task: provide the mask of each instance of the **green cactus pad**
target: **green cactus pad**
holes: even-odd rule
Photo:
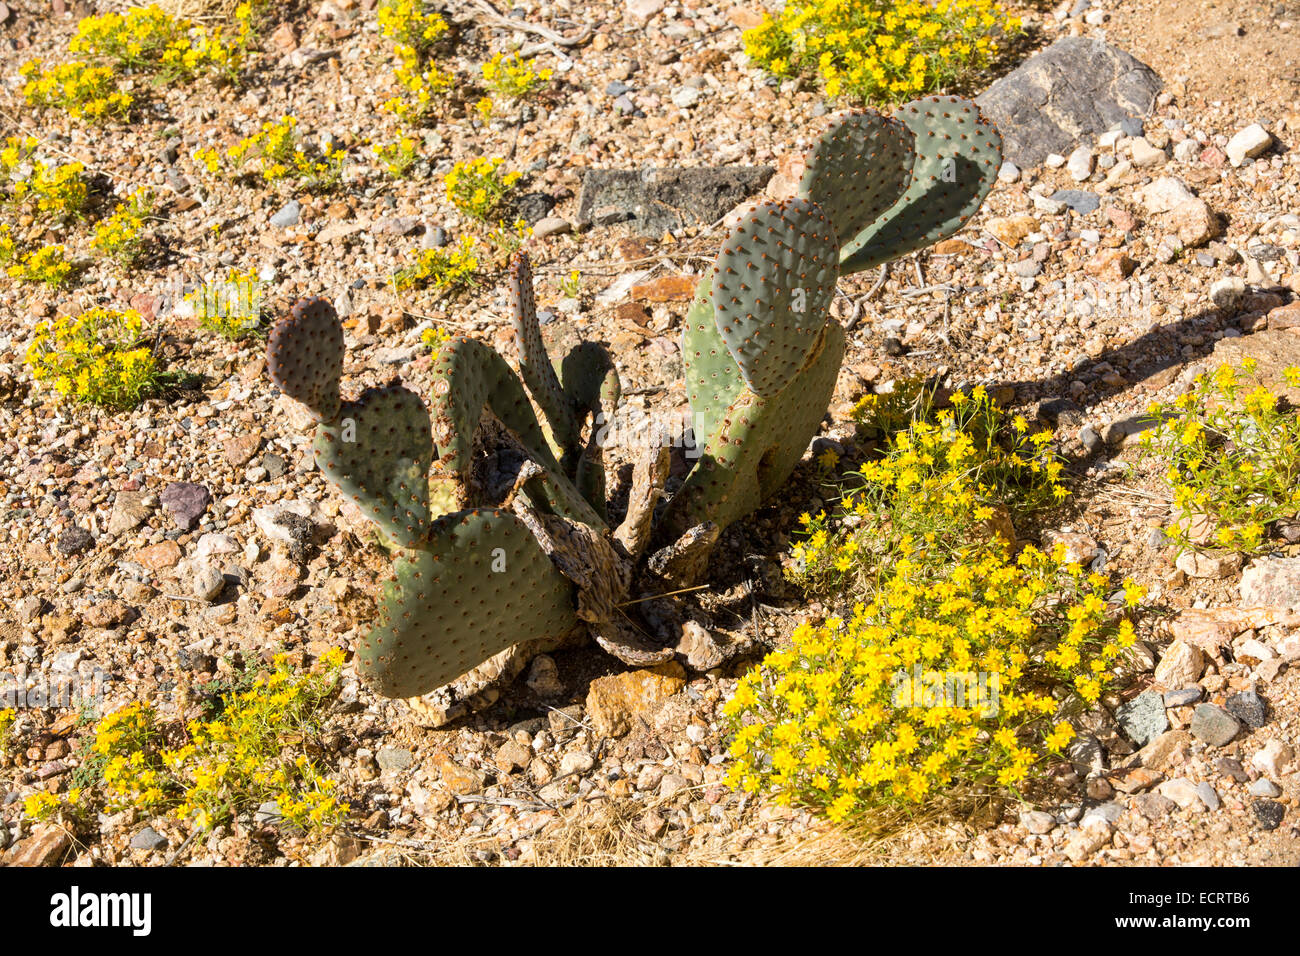
[[[519,251],[511,261],[508,282],[522,378],[549,424],[556,443],[564,451],[576,448],[580,440],[580,423],[576,420],[572,406],[561,385],[544,346],[537,317],[530,262],[526,253]]]
[[[958,231],[976,212],[993,185],[1001,163],[1001,136],[973,102],[954,96],[932,96],[902,106],[894,115],[914,134],[915,154],[908,190],[873,223],[854,236],[846,236],[839,260],[842,275],[867,269],[929,245]]]
[[[602,448],[599,441],[602,427],[612,421],[621,397],[621,382],[613,360],[605,348],[595,342],[582,342],[564,357],[561,371],[565,395],[576,412],[580,428],[591,418],[590,437],[584,446],[567,453],[562,463],[565,474],[572,476],[583,496],[604,520],[606,513],[606,490]]]
[[[805,171],[797,193],[817,203],[832,222],[836,235],[844,239],[858,235],[904,194],[912,177],[914,134],[903,122],[870,110],[837,114],[807,154]]]
[[[671,538],[678,537],[692,527],[712,521],[721,529],[756,509],[782,486],[802,457],[832,397],[844,351],[845,335],[838,322],[828,321],[823,338],[795,380],[781,393],[766,397],[747,392],[725,410],[716,432],[710,437],[697,464],[670,503],[664,515],[665,532]]]
[[[331,420],[337,413],[340,401],[339,386],[342,369],[344,346],[343,331],[333,306],[322,298],[309,298],[296,303],[289,315],[278,322],[269,335],[266,350],[267,369],[272,380],[281,391],[305,405],[319,422]]]
[[[684,365],[686,391],[693,415],[693,425],[696,441],[702,444],[716,429],[724,412],[746,389],[738,366],[720,335],[714,318],[711,277],[706,276],[697,287],[696,297],[685,319],[681,343]]]
[[[749,388],[758,395],[769,396],[781,391],[804,365],[810,350],[819,340],[836,287],[839,242],[829,219],[816,203],[804,197],[760,204],[726,239],[718,256],[713,274],[712,297],[717,327]]]
[[[318,426],[314,444],[316,461],[326,475],[396,542],[404,546],[414,546],[427,533],[429,518],[429,493],[428,472],[434,455],[429,415],[420,397],[404,387],[392,386],[367,390],[355,401],[342,403],[336,420]]]
[[[456,337],[444,345],[435,360],[432,410],[433,436],[440,450],[439,470],[454,472],[467,479],[476,435],[485,410],[490,410],[518,439],[537,462],[552,471],[558,471],[559,467],[537,421],[530,402],[519,381],[504,359],[488,346],[466,337]]]
[[[426,694],[450,682],[510,646],[533,639],[561,636],[577,625],[572,586],[554,566],[525,527],[513,514],[495,510],[469,510],[446,515],[432,523],[427,549],[402,550],[396,554],[395,576],[384,584],[376,627],[357,645],[358,670],[383,696],[404,698]]]

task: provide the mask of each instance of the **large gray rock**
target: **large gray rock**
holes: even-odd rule
[[[1124,120],[1145,117],[1150,111],[1163,83],[1154,71],[1131,55],[1102,41],[1081,37],[1063,37],[996,82],[975,100],[988,118],[996,124],[1004,140],[1004,157],[1022,168],[1039,164],[1049,153],[1068,154],[1076,144]]]
[[[763,189],[775,171],[771,166],[729,166],[725,167],[680,168],[668,167],[643,170],[590,170],[583,177],[578,214],[579,223],[601,225],[627,222],[641,235],[658,237],[668,230],[692,224],[716,222],[746,199]]]

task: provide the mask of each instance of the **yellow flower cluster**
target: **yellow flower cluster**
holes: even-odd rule
[[[62,801],[55,795],[46,791],[37,791],[24,799],[23,806],[24,814],[29,818],[39,822],[43,822],[56,818],[62,806]]]
[[[422,0],[384,0],[377,12],[377,21],[382,35],[397,44],[399,54],[405,59],[416,59],[427,53],[436,41],[448,33],[449,28],[445,20],[436,13],[425,13]]]
[[[237,77],[253,39],[251,3],[238,4],[234,12],[234,32],[228,36],[222,26],[209,27],[171,16],[157,5],[129,8],[125,14],[109,13],[82,19],[69,45],[71,53],[110,60],[120,69],[159,73],[168,82],[192,80],[207,72],[232,80]]]
[[[376,158],[392,179],[401,179],[419,160],[421,141],[414,136],[402,135],[392,143],[375,144],[373,150]]]
[[[394,74],[401,91],[398,95],[385,101],[382,107],[409,125],[420,125],[434,115],[443,96],[455,86],[456,78],[454,74],[443,70],[433,63],[423,66],[417,61],[404,61],[403,65],[395,69]]]
[[[0,755],[7,755],[9,751],[10,741],[10,733],[13,726],[16,721],[16,715],[14,710],[9,708],[0,708]]]
[[[473,236],[463,235],[456,247],[426,249],[422,251],[415,262],[394,274],[392,281],[394,290],[399,292],[414,288],[431,288],[445,294],[466,286],[472,286],[476,281],[480,263],[477,251],[477,243]]]
[[[257,159],[259,176],[268,183],[294,177],[301,188],[317,191],[329,191],[341,183],[346,150],[340,148],[304,149],[298,132],[296,117],[284,115],[279,121],[264,123],[258,132],[239,141],[227,151],[225,159],[237,171],[251,160]],[[195,160],[211,173],[219,173],[222,164],[220,154],[212,147],[195,151]]]
[[[118,79],[111,67],[76,60],[43,70],[41,60],[30,60],[20,68],[20,75],[24,82],[21,91],[26,101],[34,107],[63,109],[74,118],[97,122],[127,116],[134,101],[132,95],[118,89]]]
[[[237,340],[255,332],[261,320],[261,291],[259,279],[255,271],[242,272],[232,268],[224,281],[206,283],[185,296],[185,300],[193,305],[196,317],[202,327],[232,341]]]
[[[0,194],[7,205],[22,207],[39,219],[69,219],[82,215],[89,200],[89,190],[84,176],[85,168],[81,162],[58,163],[44,161],[36,155],[39,142],[33,137],[9,137],[0,151]]]
[[[568,276],[560,280],[560,289],[563,295],[569,298],[577,298],[581,292],[581,272],[577,269],[572,269]]]
[[[999,412],[981,388],[928,421],[923,416],[888,440],[884,456],[860,471],[861,487],[845,495],[836,514],[803,515],[804,539],[794,548],[795,580],[852,613],[797,627],[790,646],[771,654],[741,681],[726,710],[732,724],[730,783],[747,791],[772,790],[780,799],[818,807],[836,822],[878,804],[922,801],[938,791],[968,786],[1017,787],[1036,773],[1047,753],[1060,753],[1074,735],[1069,723],[1059,719],[1062,700],[1097,701],[1124,650],[1135,642],[1133,623],[1123,612],[1138,605],[1144,594],[1131,580],[1108,602],[1107,579],[1066,561],[1063,547],[1049,555],[1029,545],[1018,553],[989,527],[996,507],[1040,500],[1042,488],[1057,498],[1059,462],[1048,455],[1042,438],[1017,451],[1013,443],[1029,429],[1016,420],[1010,426],[1012,452],[997,445]]]
[[[442,97],[457,84],[455,75],[440,68],[430,57],[434,43],[450,31],[446,21],[436,13],[424,13],[422,0],[386,0],[379,8],[377,18],[381,34],[395,43],[395,51],[401,63],[393,72],[401,92],[385,102],[383,107],[411,126],[422,124],[434,115]]]
[[[308,831],[334,825],[345,817],[348,807],[334,796],[336,786],[304,754],[293,755],[285,745],[299,743],[319,731],[321,704],[334,690],[345,656],[336,648],[322,656],[320,673],[299,673],[283,655],[276,657],[271,674],[256,678],[248,689],[227,695],[213,719],[191,721],[185,729],[185,741],[175,748],[166,747],[167,736],[151,706],[135,702],[104,718],[96,727],[92,756],[102,764],[102,780],[111,806],[172,813],[204,832],[265,801],[276,801],[284,818]]]
[[[1238,369],[1226,364],[1196,378],[1191,390],[1169,404],[1153,403],[1147,411],[1154,426],[1142,434],[1143,458],[1157,457],[1164,465],[1163,478],[1172,492],[1176,521],[1165,533],[1182,548],[1205,544],[1249,552],[1267,549],[1267,532],[1271,523],[1300,515],[1300,418],[1279,408],[1279,396],[1259,381],[1255,361],[1247,358]],[[1284,384],[1300,389],[1300,367],[1284,369]]]
[[[752,61],[780,78],[811,73],[820,79],[829,97],[845,96],[863,102],[895,102],[940,89],[986,65],[999,50],[997,36],[1020,32],[1020,21],[994,0],[789,0],[775,18],[766,15],[761,25],[744,32],[745,51]]]
[[[501,158],[480,157],[455,163],[452,169],[445,175],[444,184],[447,200],[461,212],[479,221],[485,221],[520,180],[521,174],[514,171],[503,174],[499,172],[504,162]]]
[[[68,260],[65,247],[60,244],[41,247],[27,254],[12,253],[17,260],[6,268],[6,274],[17,282],[38,283],[57,289],[67,283],[73,272],[73,264]]]
[[[432,326],[421,332],[421,341],[435,356],[446,343],[452,339],[452,335],[440,326]]]
[[[143,250],[144,244],[142,233],[145,221],[151,214],[153,197],[149,190],[142,188],[135,191],[127,202],[118,204],[113,213],[96,225],[90,243],[93,249],[103,255],[113,258],[124,267],[129,268],[138,260]]]
[[[536,92],[549,82],[553,75],[553,70],[548,68],[534,69],[528,61],[524,60],[514,53],[508,54],[498,53],[489,60],[481,65],[481,71],[485,82],[490,89],[502,97],[513,100],[522,99]]]
[[[75,316],[62,315],[38,325],[26,353],[26,361],[36,381],[53,385],[60,395],[66,398],[111,408],[131,408],[157,389],[160,373],[152,350],[141,342],[143,338],[142,317],[134,309],[123,312],[102,308],[93,308]]]

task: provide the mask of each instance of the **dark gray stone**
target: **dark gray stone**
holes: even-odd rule
[[[1203,692],[1201,687],[1197,686],[1168,691],[1164,695],[1164,703],[1167,708],[1190,705],[1200,700]]]
[[[284,459],[281,455],[274,453],[266,453],[261,460],[262,467],[266,469],[269,478],[274,479],[281,477],[284,473],[286,469],[286,463]]]
[[[1254,728],[1261,728],[1267,722],[1266,703],[1254,689],[1235,694],[1228,698],[1225,703],[1226,711],[1248,726]]]
[[[546,193],[538,192],[531,192],[517,197],[513,202],[513,206],[516,217],[524,219],[529,225],[534,225],[549,215],[556,205],[555,198]]]
[[[154,851],[168,847],[168,840],[151,827],[146,827],[131,839],[130,844],[131,848]]]
[[[1213,704],[1204,703],[1197,706],[1193,713],[1190,729],[1194,736],[1211,746],[1223,746],[1230,742],[1236,735],[1240,728],[1238,721],[1225,710]]]
[[[184,531],[192,530],[195,526],[211,500],[210,492],[204,485],[187,482],[175,482],[168,485],[159,496],[159,502],[177,527]]]
[[[1055,201],[1064,203],[1070,208],[1080,215],[1087,215],[1095,211],[1099,206],[1100,200],[1097,194],[1089,190],[1058,190],[1050,198]]]
[[[1022,168],[1039,164],[1049,153],[1068,154],[1076,144],[1121,122],[1148,115],[1163,84],[1153,70],[1129,54],[1100,40],[1081,37],[1063,37],[995,83],[975,100],[997,126],[1004,141],[1004,157]]]
[[[60,553],[66,555],[74,555],[89,549],[94,545],[94,537],[88,530],[74,525],[62,533],[57,542],[57,548]]]
[[[1127,737],[1140,747],[1144,745],[1168,729],[1168,720],[1162,695],[1153,691],[1146,691],[1119,707],[1116,712],[1116,719]]]
[[[583,177],[577,220],[583,224],[595,222],[597,209],[620,211],[639,234],[658,237],[668,230],[694,224],[708,224],[716,221],[746,199],[763,189],[775,171],[771,166],[691,168],[664,167],[644,170],[590,170]]]
[[[1270,831],[1279,828],[1285,815],[1285,808],[1282,804],[1266,799],[1257,799],[1252,802],[1251,808],[1261,829]]]

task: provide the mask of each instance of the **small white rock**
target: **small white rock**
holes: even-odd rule
[[[1132,160],[1133,164],[1138,167],[1150,167],[1164,164],[1169,158],[1164,151],[1153,146],[1143,137],[1135,137],[1130,144]]]
[[[1272,145],[1273,137],[1261,124],[1251,124],[1238,132],[1230,139],[1225,148],[1226,153],[1231,163],[1235,167],[1241,166],[1246,159],[1258,157]]]
[[[1091,176],[1094,164],[1094,156],[1092,150],[1086,146],[1079,146],[1070,155],[1066,163],[1072,179],[1077,182],[1085,181]]]

